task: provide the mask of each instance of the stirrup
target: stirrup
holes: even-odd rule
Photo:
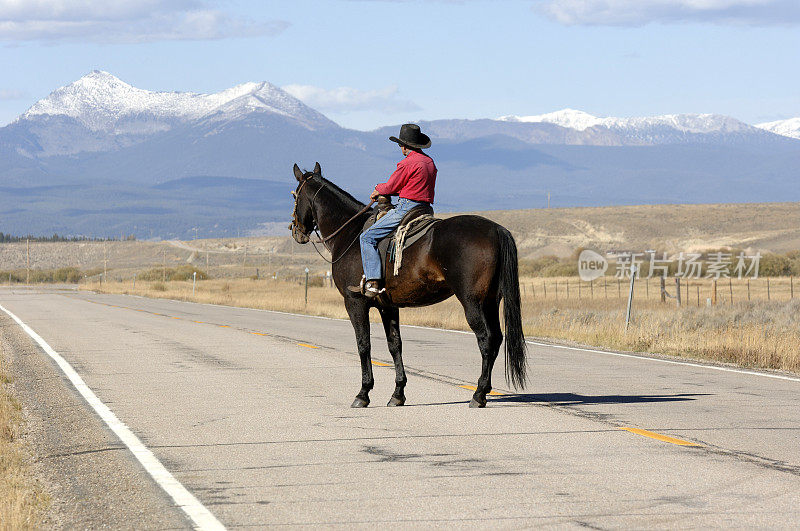
[[[366,280],[364,275],[362,275],[359,285],[355,286],[352,285],[348,286],[348,290],[354,293],[358,293],[362,295],[366,294],[365,293],[365,284]]]
[[[348,290],[354,293],[358,293],[368,298],[373,298],[380,294],[386,292],[385,287],[379,289],[376,287],[370,286],[368,289],[366,277],[362,275],[360,282],[358,286],[348,286]],[[378,283],[378,280],[371,280],[370,282],[374,283]]]

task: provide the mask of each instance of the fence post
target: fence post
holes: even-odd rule
[[[712,279],[712,305],[717,305],[717,283],[716,279]]]
[[[700,283],[696,284],[697,298],[697,304],[699,308],[700,306],[700,288],[699,284]],[[687,303],[688,305],[688,301],[687,299]]]
[[[747,298],[749,302],[751,300],[750,289],[750,280],[748,277],[747,282]]]
[[[733,305],[733,298],[732,281],[730,277],[729,278],[729,290],[730,300],[730,304]]]
[[[768,301],[771,300],[770,293],[770,282],[768,277],[767,280],[767,297]]]
[[[307,266],[305,269],[305,303],[307,306],[308,298],[308,291],[309,273],[309,269]]]
[[[634,285],[636,274],[636,268],[635,264],[631,263],[630,269],[631,277],[627,307],[625,329],[627,332],[631,318],[632,302],[634,289]]]
[[[794,296],[793,283],[793,277],[794,276],[790,277],[790,298],[792,298],[792,300]]]
[[[621,298],[621,282],[619,278],[617,280],[618,294],[618,298]]]
[[[660,298],[662,303],[666,303],[666,294],[665,281],[665,277],[662,275],[660,278],[660,294],[661,294]]]
[[[546,286],[546,281],[543,280],[543,296],[546,300],[547,297]]]
[[[680,277],[676,277],[675,279],[676,285],[676,301],[677,307],[681,308],[681,288]]]
[[[603,282],[604,291],[604,295],[606,299],[608,298],[607,291],[607,281],[604,277],[604,284]]]
[[[555,300],[558,300],[558,283],[556,279],[555,284]]]
[[[649,299],[649,277],[647,277],[646,280],[646,299],[650,300]]]
[[[133,288],[135,291],[136,281],[136,273],[134,273],[133,278]]]
[[[569,299],[569,280],[567,280],[566,283],[566,298]]]
[[[195,295],[196,279],[197,273],[195,270],[193,273],[193,283],[192,294],[193,296]]]
[[[594,280],[590,281],[590,293],[592,300],[593,298],[593,281]]]
[[[579,277],[578,284],[579,299],[581,299],[582,296],[581,281]]]

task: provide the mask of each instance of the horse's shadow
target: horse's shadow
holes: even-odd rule
[[[692,401],[704,396],[710,396],[712,393],[684,393],[657,395],[584,395],[573,393],[517,393],[519,394],[487,395],[487,402],[496,404],[507,403],[552,405],[571,406],[602,404],[632,404]],[[466,400],[449,402],[412,404],[417,406],[432,405],[444,405],[468,403]]]
[[[531,393],[529,394],[510,394],[490,397],[491,402],[526,403],[537,403],[557,405],[580,405],[603,404],[627,404],[684,401],[694,400],[702,396],[709,396],[711,393],[683,393],[664,395],[584,395],[573,393]]]

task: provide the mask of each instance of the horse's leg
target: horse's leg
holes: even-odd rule
[[[407,382],[402,359],[402,344],[399,325],[399,309],[395,307],[379,308],[387,340],[389,350],[393,358],[396,375],[396,388],[387,406],[401,406],[405,404],[405,400],[404,389]]]
[[[499,304],[494,301],[485,300],[480,302],[476,301],[468,301],[463,303],[467,320],[476,336],[482,357],[482,371],[472,399],[469,407],[486,407],[486,395],[492,390],[491,379],[491,373],[503,339],[499,317]]]
[[[356,335],[357,346],[360,358],[362,375],[362,385],[360,390],[351,406],[357,408],[367,407],[370,401],[368,395],[374,385],[374,381],[372,369],[370,349],[370,337],[369,306],[363,298],[348,297],[345,301],[345,305]]]

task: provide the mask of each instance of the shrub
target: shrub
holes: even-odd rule
[[[161,282],[156,282],[151,285],[151,289],[154,291],[158,291],[163,292],[167,290],[167,288],[165,284]]]
[[[792,274],[792,261],[785,255],[780,255],[772,253],[769,253],[762,256],[759,265],[759,276],[765,276],[769,277],[780,276],[787,276]]]
[[[176,268],[166,268],[166,271],[161,267],[152,268],[139,274],[137,278],[147,281],[162,281],[165,276],[167,281],[181,281],[192,280],[194,272],[197,272],[197,280],[205,280],[209,277],[204,271],[189,265],[183,265]]]
[[[53,274],[53,282],[77,283],[83,278],[83,273],[78,269],[74,267],[69,267],[57,269]]]

